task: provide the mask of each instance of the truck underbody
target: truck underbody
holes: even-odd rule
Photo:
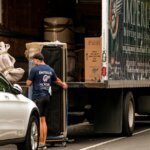
[[[76,82],[68,82],[69,87],[68,91],[69,107],[69,123],[76,123],[84,121],[85,119],[94,125],[95,133],[122,133],[127,136],[131,136],[134,130],[135,118],[135,113],[145,115],[150,115],[150,95],[149,93],[150,81],[128,81],[122,80],[124,81],[110,81],[103,83],[98,83]]]

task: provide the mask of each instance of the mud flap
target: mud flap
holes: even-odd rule
[[[122,121],[123,103],[123,93],[121,90],[117,89],[112,89],[110,90],[105,90],[104,89],[103,94],[100,95],[98,100],[95,101],[95,113],[94,128],[96,133],[121,133],[122,131]]]

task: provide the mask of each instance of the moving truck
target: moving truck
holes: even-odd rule
[[[135,114],[144,115],[150,115],[150,0],[102,0],[102,20],[101,37],[91,37],[85,38],[84,59],[84,81],[68,81],[69,89],[68,87],[69,117],[77,116],[77,121],[79,118],[78,114],[84,113],[83,115],[89,122],[93,123],[95,133],[122,133],[126,136],[131,136],[134,130],[135,120]]]

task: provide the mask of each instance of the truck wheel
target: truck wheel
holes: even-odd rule
[[[135,108],[133,94],[130,92],[128,92],[125,97],[123,103],[123,135],[127,136],[131,136],[133,134],[135,122]]]

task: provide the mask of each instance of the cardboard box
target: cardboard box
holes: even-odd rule
[[[85,67],[85,83],[86,81],[89,82],[96,82],[100,81],[101,77],[101,38],[99,37],[92,37],[90,38],[85,38],[85,49],[84,53]]]

